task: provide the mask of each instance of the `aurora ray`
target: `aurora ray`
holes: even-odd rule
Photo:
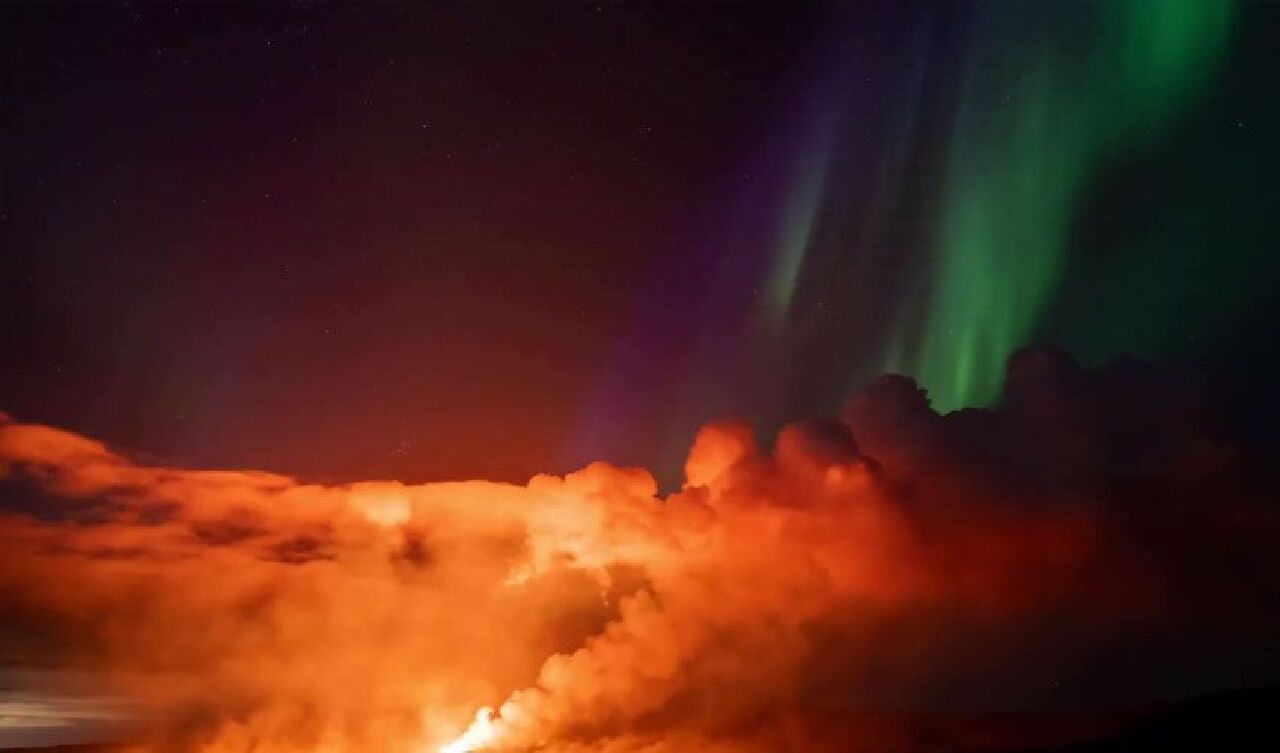
[[[1028,341],[1061,276],[1076,203],[1084,185],[1117,150],[1168,125],[1189,106],[1214,73],[1227,47],[1234,11],[1232,3],[1204,0],[1151,3],[1138,1],[1098,4],[1087,11],[1076,4],[1049,12],[1043,5],[998,7],[978,18],[943,181],[930,285],[923,328],[889,344],[882,368],[916,376],[929,390],[935,404],[944,410],[989,403],[997,395],[1003,362],[1013,350]],[[1075,29],[1078,34],[1062,35],[1062,28]]]

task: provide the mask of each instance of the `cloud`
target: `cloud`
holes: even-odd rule
[[[9,660],[95,669],[143,712],[145,745],[155,750],[432,750],[457,736],[482,706],[494,707],[492,748],[605,751],[841,749],[910,732],[867,715],[891,709],[1034,706],[1176,694],[1271,670],[1255,661],[1260,649],[1275,653],[1278,525],[1272,484],[1214,424],[1203,385],[1176,372],[1129,362],[1088,373],[1053,352],[1033,351],[1013,357],[1004,397],[994,409],[938,415],[910,379],[884,376],[853,397],[839,419],[786,426],[767,452],[741,423],[705,426],[692,445],[683,489],[662,499],[649,472],[595,464],[564,477],[537,476],[524,486],[476,482],[406,485],[391,480],[322,487],[267,473],[182,470],[139,466],[98,442],[49,427],[6,421],[0,428],[5,495],[0,506],[0,607],[5,613],[0,646]]]

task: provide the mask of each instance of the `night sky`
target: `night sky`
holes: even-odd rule
[[[0,217],[0,746],[123,739],[163,753],[528,750],[764,753],[991,749],[989,733],[1007,723],[1020,750],[1086,738],[1083,725],[1064,735],[1038,713],[1097,725],[1229,689],[1271,687],[1224,706],[1235,711],[1280,693],[1280,518],[1274,461],[1280,449],[1280,186],[1280,3],[1221,0],[1078,0],[1071,2],[845,2],[827,3],[2,3]]]
[[[519,481],[538,471],[564,472],[597,458],[649,467],[670,482],[699,424],[724,415],[742,416],[767,433],[791,418],[832,414],[855,389],[885,370],[918,377],[940,410],[987,404],[998,396],[1008,354],[1027,343],[1059,345],[1091,367],[1123,354],[1200,359],[1256,395],[1274,378],[1280,109],[1274,96],[1276,6],[1268,3],[992,4],[842,3],[822,6],[575,3],[348,5],[301,1],[281,5],[4,4],[2,407],[17,418],[72,428],[170,465],[264,468],[317,480],[491,478]]]

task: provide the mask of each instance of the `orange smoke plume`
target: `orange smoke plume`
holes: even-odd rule
[[[979,416],[938,417],[909,383],[888,380],[853,401],[846,422],[796,424],[782,431],[771,453],[757,449],[751,430],[732,422],[705,427],[692,446],[683,489],[663,498],[649,472],[595,464],[564,477],[540,476],[521,486],[476,481],[412,485],[383,481],[320,487],[269,473],[180,470],[139,465],[92,440],[48,427],[9,421],[0,426],[0,465],[8,498],[0,513],[0,606],[7,615],[0,638],[0,660],[91,669],[139,709],[138,738],[147,751],[358,751],[408,753],[490,750],[615,751],[847,749],[858,730],[833,732],[827,719],[965,694],[992,676],[1013,694],[1033,692],[1053,661],[1075,666],[1073,636],[1140,634],[1184,601],[1170,537],[1149,536],[1137,557],[1125,542],[1141,502],[1119,515],[1106,485],[1075,482],[1107,477],[1105,462],[1089,455],[1094,429],[1062,420],[1061,402],[1009,398],[1008,408]],[[1273,542],[1274,523],[1198,511],[1179,496],[1163,499],[1166,522],[1184,516],[1206,536]],[[1221,484],[1224,468],[1202,458],[1194,469],[1178,444],[1169,456],[1183,490]],[[965,438],[975,420],[998,448],[979,458]],[[1208,625],[1229,624],[1236,599],[1197,611]]]

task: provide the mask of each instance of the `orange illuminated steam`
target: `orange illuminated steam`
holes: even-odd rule
[[[493,710],[489,707],[483,707],[477,712],[474,720],[468,729],[456,739],[438,748],[439,753],[469,753],[479,748],[483,748],[494,740],[496,735],[496,730],[492,717]]]
[[[759,451],[750,430],[737,424],[709,425],[695,439],[682,490],[662,498],[649,472],[597,464],[563,477],[541,475],[522,485],[470,482],[410,485],[386,480],[327,487],[254,471],[200,471],[141,466],[95,441],[50,427],[0,422],[0,471],[18,503],[0,509],[0,650],[8,661],[92,671],[139,710],[138,746],[152,752],[463,753],[491,748],[556,752],[834,750],[841,745],[807,716],[889,685],[908,695],[933,666],[983,636],[1055,604],[1090,602],[1078,587],[1100,551],[1100,533],[1090,502],[1043,492],[1032,506],[950,466],[901,451],[914,465],[901,474],[863,456],[840,425],[796,425],[783,430],[772,452]],[[1112,558],[1102,582],[1122,593],[1135,571]],[[1139,614],[1153,602],[1126,595],[1105,600]]]

